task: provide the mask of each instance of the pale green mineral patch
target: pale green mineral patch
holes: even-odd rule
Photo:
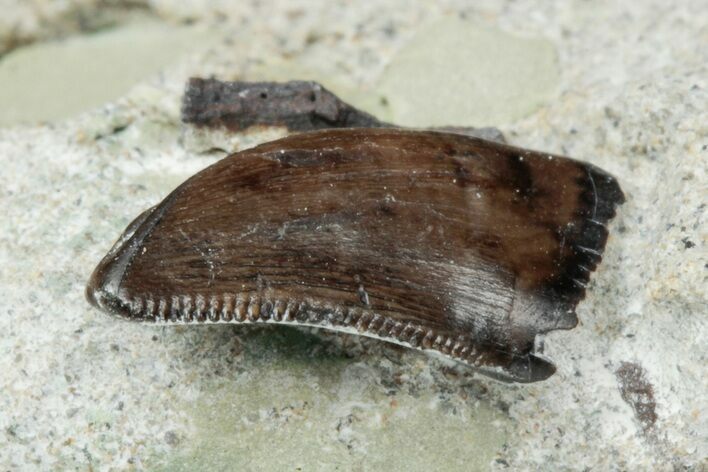
[[[162,470],[177,471],[208,470],[386,470],[390,472],[428,470],[465,471],[486,470],[505,440],[506,418],[484,402],[458,402],[453,406],[438,393],[423,388],[416,392],[388,391],[378,381],[374,368],[364,362],[324,352],[319,340],[298,331],[282,328],[248,339],[242,361],[243,373],[235,379],[217,382],[206,388],[195,403],[183,406],[192,416],[193,430],[161,465]]]
[[[18,123],[28,123],[63,119],[113,100],[123,95],[137,82],[156,73],[164,67],[179,60],[185,53],[207,44],[210,36],[203,28],[182,26],[174,26],[152,20],[143,20],[112,29],[89,35],[73,37],[62,41],[40,43],[18,49],[0,59],[0,126]]]
[[[463,126],[490,126],[511,122],[531,113],[554,96],[559,78],[556,54],[553,44],[544,39],[518,37],[499,30],[489,29],[458,18],[448,18],[420,31],[393,59],[382,76],[378,89],[387,96],[395,124],[420,127],[452,125]]]

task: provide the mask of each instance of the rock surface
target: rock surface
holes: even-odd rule
[[[96,18],[98,1],[7,2],[0,25],[0,50],[106,25],[120,29],[130,9],[176,27],[186,22],[207,28],[217,40],[191,45],[191,53],[160,61],[161,73],[122,81],[122,96],[98,108],[62,109],[53,124],[13,124],[4,102],[0,107],[0,202],[3,208],[0,253],[0,465],[3,470],[125,470],[520,470],[705,470],[708,453],[708,317],[707,274],[708,50],[704,49],[708,13],[702,1],[665,2],[503,1],[439,1],[425,7],[405,1],[312,4],[303,0],[242,3],[191,1],[115,2],[108,17]],[[538,70],[519,80],[501,81],[494,96],[517,93],[534,106],[494,110],[494,103],[479,101],[493,121],[480,124],[500,127],[513,144],[570,155],[598,165],[618,176],[628,200],[612,225],[605,260],[593,278],[587,299],[578,307],[579,327],[547,336],[544,350],[559,368],[549,381],[524,386],[502,384],[435,361],[421,353],[394,349],[369,341],[284,328],[202,327],[192,329],[128,324],[93,311],[83,299],[84,284],[93,268],[132,218],[164,197],[177,184],[223,155],[219,149],[239,149],[282,135],[281,129],[230,136],[187,129],[179,120],[179,101],[187,77],[216,75],[221,78],[313,78],[382,118],[396,121],[400,104],[414,103],[407,77],[394,69],[407,45],[450,21],[458,28],[483,28],[493,36],[535,38],[515,45],[518,54],[537,55],[539,43],[554,49],[555,79]],[[406,63],[421,79],[451,77],[439,86],[452,87],[461,65],[441,54],[430,72],[423,57]],[[432,112],[460,119],[475,91],[466,88],[458,100],[440,99],[439,108],[404,110],[411,122],[422,123]],[[489,68],[504,70],[513,59],[500,52],[498,61],[468,72],[481,78]],[[62,101],[82,98],[81,87],[66,91]],[[24,83],[10,82],[18,96],[33,90]],[[124,51],[129,58],[141,44],[125,40]],[[22,48],[0,57],[1,70]],[[55,43],[35,43],[32,48],[55,48]]]

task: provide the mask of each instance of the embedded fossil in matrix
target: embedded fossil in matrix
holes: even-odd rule
[[[158,323],[274,323],[300,325],[364,335],[446,356],[503,381],[529,382],[543,380],[554,374],[555,366],[534,349],[537,336],[555,329],[571,329],[578,323],[574,308],[583,299],[589,277],[598,265],[609,234],[606,225],[625,198],[615,178],[595,166],[560,156],[527,150],[479,137],[479,129],[407,130],[378,122],[375,118],[340,118],[337,108],[349,117],[360,113],[313,83],[277,84],[254,84],[191,80],[185,97],[184,120],[202,126],[223,126],[237,131],[256,124],[283,125],[303,132],[230,155],[186,180],[160,203],[141,214],[129,226],[95,270],[87,286],[87,298],[95,307],[130,320]],[[314,117],[320,108],[329,110],[330,130]],[[257,114],[268,108],[265,118],[239,114]]]

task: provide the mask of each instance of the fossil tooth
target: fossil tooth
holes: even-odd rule
[[[606,225],[625,198],[614,178],[592,165],[471,137],[437,132],[363,128],[323,130],[295,135],[231,155],[188,179],[156,206],[139,215],[96,268],[87,287],[87,300],[102,310],[133,320],[166,323],[278,323],[311,326],[365,335],[451,357],[498,379],[522,382],[544,380],[556,371],[552,363],[533,351],[536,336],[555,329],[570,329],[576,325],[575,307],[584,296],[590,273],[598,266],[608,235]]]

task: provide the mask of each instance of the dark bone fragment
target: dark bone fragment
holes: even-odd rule
[[[214,79],[191,78],[188,83],[183,99],[182,110],[182,118],[184,122],[201,127],[217,128],[222,127],[234,132],[243,131],[254,126],[282,126],[291,131],[306,131],[336,128],[389,128],[397,126],[379,120],[373,116],[349,105],[318,83],[309,81],[290,81],[285,83],[267,82],[225,82]],[[430,130],[467,135],[505,143],[502,133],[495,128],[441,127]]]
[[[530,382],[546,379],[555,371],[553,364],[533,351],[536,336],[555,329],[571,329],[577,324],[575,309],[601,257],[608,235],[606,225],[625,198],[613,176],[589,164],[462,135],[383,128],[325,130],[298,134],[231,155],[188,179],[157,205],[137,217],[94,271],[87,288],[87,299],[97,308],[130,320],[161,323],[281,323],[352,332],[435,353],[463,362],[487,375],[507,381]]]

